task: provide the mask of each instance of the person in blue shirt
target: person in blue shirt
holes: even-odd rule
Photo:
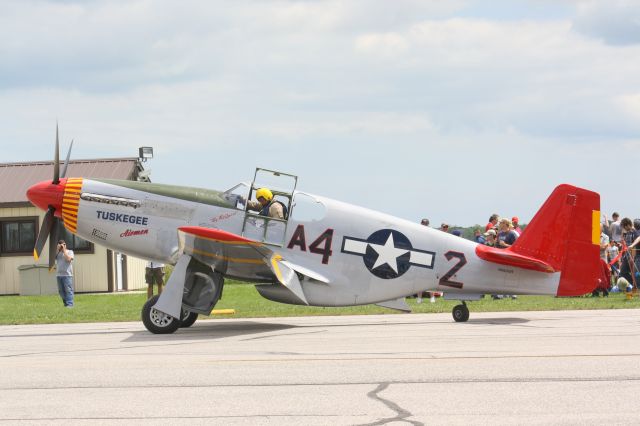
[[[498,229],[497,242],[496,247],[504,249],[509,247],[514,244],[517,238],[518,238],[518,234],[512,229],[513,226],[508,218],[502,218],[498,223]]]

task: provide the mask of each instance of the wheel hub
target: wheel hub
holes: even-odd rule
[[[150,318],[153,324],[157,325],[159,327],[165,327],[172,323],[174,319],[170,316],[152,307],[150,314]]]

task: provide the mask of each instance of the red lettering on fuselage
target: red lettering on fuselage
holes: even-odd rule
[[[328,228],[315,240],[309,245],[309,252],[322,255],[322,263],[327,265],[332,254],[331,246],[332,246],[333,229]],[[307,251],[305,231],[304,230],[304,226],[299,224],[293,234],[287,247],[288,249],[292,249],[296,246],[300,247],[301,251]]]
[[[293,234],[291,239],[287,247],[289,250],[298,245],[302,251],[306,251],[306,243],[305,239],[304,226],[301,224],[297,226],[297,227]]]
[[[144,235],[148,234],[149,230],[147,229],[137,230],[133,230],[127,229],[126,231],[120,234],[120,237],[128,237],[133,236]]]

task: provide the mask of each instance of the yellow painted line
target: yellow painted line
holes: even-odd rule
[[[593,210],[592,213],[592,243],[598,245],[599,247],[600,243],[600,237],[601,233],[600,226],[600,211]]]
[[[217,310],[212,310],[211,314],[216,315],[231,315],[235,314],[235,309],[219,309]]]
[[[221,256],[201,250],[190,247],[187,247],[191,252],[205,256],[223,260],[228,261],[239,263],[260,264],[264,264],[264,261],[257,259],[233,258],[225,256]]]

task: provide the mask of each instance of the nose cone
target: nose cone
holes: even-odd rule
[[[27,197],[31,202],[33,204],[39,208],[46,211],[51,205],[55,210],[54,216],[61,217],[62,209],[62,205],[66,183],[67,179],[60,179],[59,184],[54,184],[50,181],[42,181],[30,187],[27,191]]]

